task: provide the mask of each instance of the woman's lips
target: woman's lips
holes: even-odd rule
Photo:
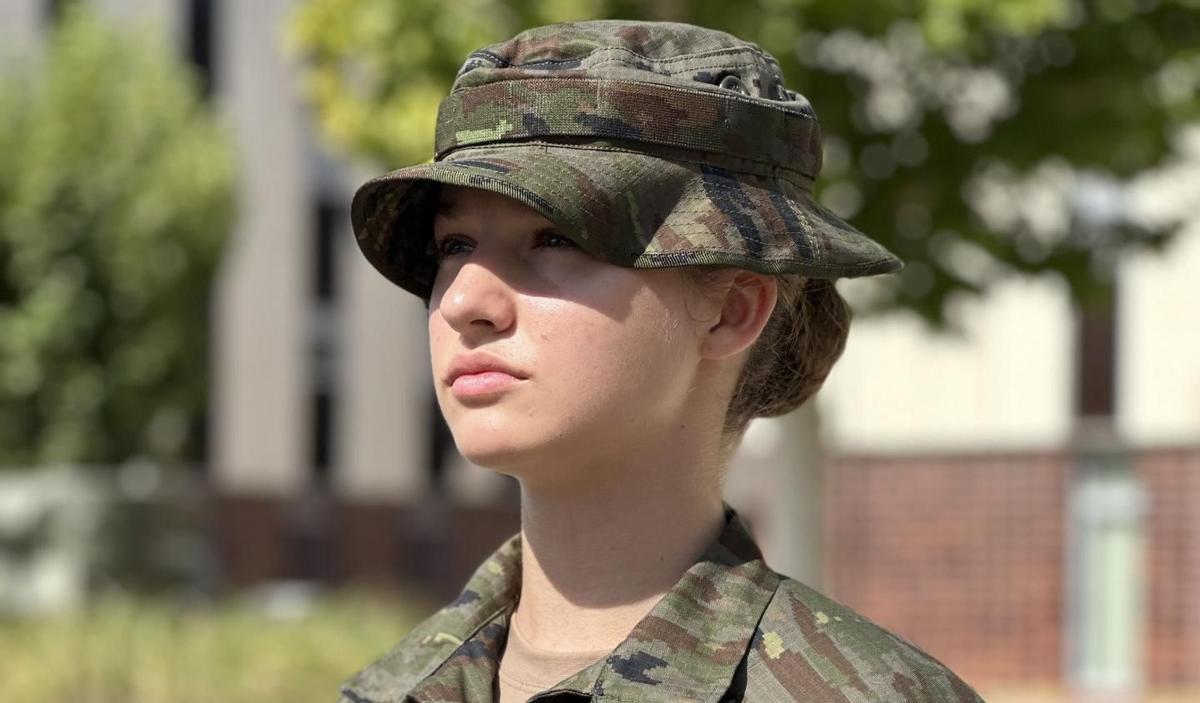
[[[485,371],[483,372],[460,375],[454,379],[451,389],[455,397],[461,399],[482,397],[496,394],[505,391],[522,379],[500,371]]]

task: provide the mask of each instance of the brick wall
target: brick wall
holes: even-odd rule
[[[231,592],[264,582],[285,579],[311,580],[336,585],[355,583],[398,587],[422,600],[430,610],[455,597],[479,563],[519,528],[519,511],[514,507],[487,508],[453,504],[435,497],[416,505],[345,503],[326,495],[310,495],[299,499],[261,498],[215,494],[210,501],[213,540],[218,557],[222,587]]]
[[[1064,675],[1064,528],[1070,457],[1054,453],[896,457],[841,457],[833,460],[827,483],[827,587],[831,595],[923,647],[973,683],[1062,682]],[[1146,528],[1146,673],[1151,687],[1200,686],[1200,448],[1139,450],[1133,462],[1150,495],[1150,511]]]
[[[1148,672],[1151,681],[1161,685],[1200,685],[1200,449],[1165,449],[1141,453],[1137,461],[1137,469],[1149,490],[1151,503],[1147,537],[1149,549],[1148,566],[1150,589],[1147,606]]]
[[[1068,461],[1062,454],[891,458],[843,458],[835,460],[828,478],[827,574],[830,594],[882,625],[913,641],[971,682],[1061,680],[1062,662],[1064,502]]]
[[[1065,511],[1071,458],[1061,453],[834,458],[827,480],[827,591],[871,619],[913,641],[974,684],[1059,684],[1063,681]],[[481,509],[430,500],[419,506],[345,504],[328,497],[293,501],[215,495],[212,518],[224,583],[231,590],[278,578],[394,583],[436,606],[454,596],[473,568],[520,524],[516,508]],[[1139,451],[1133,462],[1151,497],[1147,528],[1146,666],[1151,687],[1200,686],[1200,448]]]

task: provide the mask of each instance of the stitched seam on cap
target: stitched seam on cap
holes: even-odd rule
[[[562,143],[530,140],[525,142],[492,143],[480,145],[467,145],[448,152],[443,158],[443,162],[456,163],[445,158],[451,154],[466,149],[506,149],[526,147],[539,144],[554,148],[563,148],[577,150],[604,151],[630,154],[697,166],[714,165],[712,162],[681,157],[666,156],[633,149],[628,149],[607,145],[597,145]],[[778,177],[808,194],[815,179],[800,171],[774,163],[756,160],[751,158],[728,155],[717,152],[720,156],[739,159],[764,167],[763,173],[730,167],[723,167],[730,171],[742,175],[751,175],[763,177]],[[797,175],[809,182],[796,182],[790,179],[793,174]]]
[[[471,56],[478,54],[482,54],[495,60],[499,64],[496,68],[505,67],[509,67],[513,64],[499,55],[485,48],[472,52]]]
[[[627,78],[607,78],[583,75],[571,77],[542,74],[535,75],[519,76],[465,87],[461,86],[453,89],[450,95],[484,88],[507,82],[528,81],[553,81],[623,83],[651,86],[662,90],[683,92],[708,97],[715,97],[773,110],[789,115],[798,117],[820,124],[815,114],[800,111],[783,106],[780,101],[754,96],[747,96],[728,90],[723,91],[691,88],[686,86],[652,81]]]
[[[668,72],[662,73],[654,72],[660,75],[675,77],[692,74],[699,68],[718,67],[729,70],[745,68],[757,68],[758,64],[751,62],[729,64],[714,61],[702,63],[700,66],[694,66],[687,69],[672,70],[668,67],[660,67],[667,69]],[[622,63],[620,59],[613,58],[599,61],[591,64],[587,67],[588,69],[615,64],[619,65],[628,66],[632,68],[643,68],[633,66],[627,63]],[[699,81],[689,81],[692,82],[701,82]]]
[[[722,254],[750,261],[757,261],[771,263],[796,263],[812,268],[824,270],[856,270],[868,269],[890,261],[892,257],[885,257],[858,264],[830,264],[808,261],[803,258],[794,255],[782,256],[750,256],[739,252],[710,248],[676,250],[644,253],[638,256],[638,260],[649,259],[656,257],[667,257],[691,254]]]
[[[813,258],[817,264],[824,266],[824,250],[822,238],[817,236],[812,236],[809,240],[812,244]],[[810,233],[815,233],[819,231],[814,226],[811,218],[805,208],[796,208],[795,211],[797,215],[806,226]]]
[[[729,47],[665,58],[653,58],[639,53],[625,47],[614,46],[610,47],[600,47],[590,52],[579,60],[589,58],[597,53],[613,51],[626,53],[652,63],[661,65],[702,58],[708,58],[743,52],[753,52],[752,48],[747,46],[735,47]]]

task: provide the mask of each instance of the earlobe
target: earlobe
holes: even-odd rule
[[[717,359],[736,354],[752,346],[764,329],[774,307],[777,295],[777,280],[773,277],[742,270],[732,281],[725,296],[718,320],[709,330],[703,346],[704,357]]]

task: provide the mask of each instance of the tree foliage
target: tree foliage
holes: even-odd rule
[[[307,63],[306,86],[326,134],[338,146],[389,169],[430,158],[436,110],[464,56],[477,47],[504,39],[523,28],[551,22],[597,18],[673,19],[722,29],[754,41],[780,59],[788,85],[809,97],[821,119],[826,142],[825,167],[816,193],[826,204],[897,253],[908,265],[902,274],[881,280],[874,306],[912,309],[934,324],[947,322],[947,306],[956,295],[978,293],[1013,272],[1059,274],[1079,301],[1102,297],[1114,259],[1131,248],[1161,245],[1174,226],[1148,227],[1110,201],[1116,220],[1100,228],[1081,227],[1072,202],[1080,183],[1127,180],[1170,159],[1172,135],[1200,114],[1200,0],[843,0],[758,0],[754,3],[719,0],[464,0],[453,4],[430,0],[306,0],[293,17],[288,37]],[[1101,200],[1118,197],[1119,188],[1101,191]]]
[[[205,405],[207,290],[232,215],[234,160],[227,136],[200,102],[197,77],[152,36],[117,33],[77,6],[64,13],[36,63],[8,67],[0,89],[0,466],[53,462],[117,462],[138,454],[162,461],[195,459],[199,448],[194,429]]]

